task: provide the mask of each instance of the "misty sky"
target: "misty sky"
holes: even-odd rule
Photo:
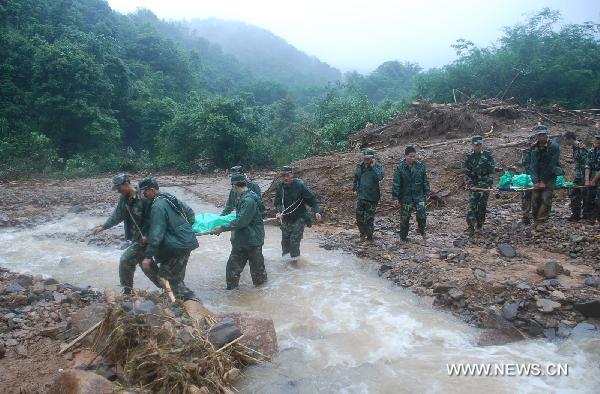
[[[454,51],[450,46],[457,38],[466,38],[480,45],[489,45],[501,35],[503,26],[509,26],[526,19],[527,15],[546,7],[561,11],[565,23],[600,22],[600,1],[596,0],[512,0],[490,1],[475,0],[433,1],[420,0],[408,1],[396,0],[344,1],[310,0],[297,1],[271,0],[107,0],[112,8],[123,13],[133,12],[138,8],[147,8],[163,19],[174,20],[215,17],[222,19],[238,20],[268,29],[299,49],[345,71],[356,70],[363,72],[371,71],[384,61],[395,60],[416,62],[426,68],[440,66],[455,59]]]

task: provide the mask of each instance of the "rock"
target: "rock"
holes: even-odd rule
[[[507,243],[502,243],[497,246],[497,247],[500,254],[505,257],[510,258],[516,257],[516,252],[515,248],[511,245]]]
[[[45,279],[43,282],[44,285],[58,285],[59,283],[58,281],[53,278],[47,278],[49,279]]]
[[[23,357],[27,357],[28,355],[28,350],[26,346],[27,345],[21,344],[19,346],[18,344],[15,350],[17,354]]]
[[[378,271],[379,276],[380,276],[384,273],[392,269],[395,266],[391,263],[387,262],[382,264],[381,265]]]
[[[595,334],[596,332],[596,327],[592,324],[586,322],[582,322],[578,324],[572,329],[571,335],[584,335]]]
[[[240,370],[236,368],[232,368],[232,369],[225,373],[223,379],[224,377],[224,380],[231,384],[235,383],[241,376],[241,372]]]
[[[29,304],[29,297],[23,294],[17,294],[13,296],[13,297],[10,304],[14,307],[25,306]]]
[[[5,340],[6,347],[7,346],[14,346],[18,345],[18,341],[16,339],[12,338],[9,338]]]
[[[571,243],[578,243],[583,242],[586,238],[585,236],[581,235],[571,235],[570,240]]]
[[[9,217],[6,215],[2,213],[0,213],[0,227],[10,226],[11,223]]]
[[[228,317],[221,319],[221,321],[211,328],[208,334],[208,339],[211,344],[216,348],[220,348],[226,344],[236,339],[242,335],[242,333],[235,323],[234,319]]]
[[[17,282],[13,282],[4,289],[4,293],[9,294],[24,292],[26,289],[18,283]]]
[[[55,339],[59,334],[63,332],[67,329],[68,324],[65,320],[65,322],[59,324],[44,328],[39,331],[39,335]]]
[[[556,302],[549,299],[543,298],[537,300],[536,305],[538,309],[539,310],[545,313],[550,313],[557,309],[561,307],[561,303]]]
[[[460,289],[456,288],[452,288],[448,291],[448,295],[453,299],[458,300],[462,298],[464,298],[464,294]]]
[[[598,288],[600,288],[600,277],[596,276],[592,277],[589,277],[584,280],[584,284],[587,286]]]
[[[532,320],[529,321],[528,332],[531,336],[535,337],[541,335],[543,332],[544,328],[541,324],[536,321],[532,319]]]
[[[555,335],[561,338],[566,338],[570,336],[572,331],[571,327],[565,324],[561,323],[558,328]]]
[[[270,356],[274,355],[278,351],[277,342],[277,338],[273,322],[271,319],[261,314],[255,312],[251,313],[230,313],[219,315],[222,317],[229,317],[233,318],[245,337],[239,342],[254,349],[265,355]]]
[[[32,276],[28,275],[20,275],[16,278],[16,282],[20,285],[24,287],[28,287],[32,286],[33,282],[33,280]]]
[[[433,283],[433,280],[430,278],[425,278],[422,282],[423,287],[428,288],[432,287]]]
[[[499,329],[494,329],[482,330],[480,335],[478,341],[479,346],[489,346],[502,345],[522,340],[525,338],[519,330],[511,326]]]
[[[433,293],[445,293],[450,290],[450,289],[455,287],[455,285],[454,284],[446,283],[438,283],[433,286]]]
[[[476,268],[473,272],[476,278],[480,279],[481,280],[485,280],[487,276],[487,274],[482,269]]]
[[[31,290],[33,293],[38,295],[43,293],[45,291],[45,287],[43,283],[39,282],[36,282],[33,286]]]
[[[502,317],[503,317],[507,320],[512,321],[516,319],[518,311],[519,306],[518,303],[508,303],[503,306],[502,313]]]
[[[64,294],[56,291],[52,293],[54,301],[60,304],[65,303],[63,302],[68,301],[68,297]]]
[[[213,317],[215,314],[206,308],[205,308],[203,304],[197,301],[193,300],[188,300],[184,302],[184,308],[188,314],[191,320],[194,327],[198,327],[204,325],[207,317]]]
[[[458,248],[462,248],[463,247],[466,245],[466,240],[464,239],[457,239],[453,241],[453,246]]]
[[[562,301],[566,299],[566,297],[564,293],[560,291],[556,290],[555,290],[550,293],[550,295],[551,297],[557,300]]]
[[[558,275],[562,274],[564,270],[561,264],[555,261],[551,261],[544,264],[545,265],[540,265],[537,270],[537,273],[543,276],[548,279],[556,278]]]
[[[208,394],[210,393],[208,389],[205,387],[198,388],[198,387],[192,384],[189,384],[186,390],[186,394]]]
[[[79,310],[71,316],[71,324],[72,328],[77,334],[81,334],[103,319],[106,313],[107,308],[107,304],[92,304]],[[89,334],[81,343],[88,346],[92,343],[94,336]]]
[[[82,206],[80,205],[75,205],[68,209],[68,213],[73,213],[77,214],[82,212],[84,210]]]
[[[546,286],[547,287],[558,287],[561,285],[559,280],[557,279],[547,279],[543,281],[542,280],[542,285]]]
[[[0,359],[2,359],[4,357],[6,353],[6,349],[4,344],[0,342]]]
[[[600,317],[600,299],[579,303],[574,303],[574,309],[578,311],[587,317]]]
[[[527,290],[531,289],[531,286],[526,282],[521,281],[516,284],[516,287],[521,290]]]
[[[51,387],[49,391],[52,394],[66,393],[81,394],[112,394],[114,391],[114,386],[109,380],[95,373],[81,370],[70,369],[63,372],[54,383]]]

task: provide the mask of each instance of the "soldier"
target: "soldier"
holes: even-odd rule
[[[555,188],[556,177],[562,170],[559,164],[559,146],[549,141],[547,127],[543,125],[539,125],[534,128],[534,132],[536,136],[536,141],[532,146],[530,169],[534,189],[532,195],[532,213],[536,230],[542,230],[542,225],[549,217],[551,209],[554,188]]]
[[[373,240],[374,224],[374,219],[378,203],[380,199],[380,190],[379,183],[384,177],[384,167],[380,163],[376,163],[374,159],[375,152],[371,149],[366,149],[363,153],[363,160],[356,168],[354,177],[353,190],[357,196],[356,215],[357,226],[359,228],[361,240],[365,239],[369,240]]]
[[[594,202],[590,219],[589,220],[590,224],[594,224],[597,219],[600,223],[600,132],[596,132],[593,144],[593,148],[589,153],[585,171],[585,185],[590,187],[589,193],[591,193],[590,200]]]
[[[531,175],[530,172],[529,167],[531,163],[531,157],[532,147],[534,143],[536,138],[534,134],[530,134],[528,138],[527,146],[522,152],[522,156],[519,164],[523,169],[523,174]],[[530,224],[531,206],[532,191],[530,190],[521,191],[522,222],[524,224]]]
[[[425,202],[426,198],[430,193],[430,188],[425,165],[421,161],[417,160],[416,149],[410,146],[405,149],[405,157],[396,168],[393,180],[392,195],[395,205],[401,208],[400,236],[403,241],[407,240],[409,229],[409,222],[412,211],[415,210],[419,233],[426,241],[426,211]]]
[[[191,226],[195,219],[194,211],[186,204],[169,193],[160,192],[157,181],[152,177],[145,177],[139,184],[139,189],[151,202],[151,207],[149,223],[148,244],[145,251],[142,266],[145,272],[151,273],[169,281],[174,295],[185,300],[196,299],[195,294],[184,284],[185,272],[191,251],[199,246]]]
[[[276,186],[276,192],[274,204],[277,211],[277,217],[280,221],[282,234],[282,256],[286,256],[289,253],[293,263],[297,260],[300,255],[300,244],[303,234],[305,225],[310,227],[313,223],[305,205],[309,205],[313,210],[317,223],[321,221],[320,206],[313,192],[306,186],[302,180],[294,176],[293,166],[284,166],[281,171],[281,177]]]
[[[573,183],[577,186],[585,186],[585,169],[589,152],[585,145],[577,140],[576,133],[569,131],[564,134],[566,144],[572,147],[572,151],[574,164],[573,175]],[[587,189],[577,188],[573,188],[570,192],[570,202],[572,214],[568,219],[570,221],[579,221],[582,217],[583,210],[583,218],[589,220],[592,215],[593,205],[593,201],[590,201],[590,194]]]
[[[229,214],[235,209],[237,202],[238,197],[234,191],[234,187],[230,190],[228,199],[222,212],[221,213],[221,217]],[[261,200],[260,205],[261,213],[264,212],[264,206],[262,202],[262,193],[259,185],[247,177],[245,177],[246,179],[248,189],[252,191],[258,195]],[[244,171],[242,166],[235,166],[230,169],[230,176],[232,177],[238,174],[241,174],[245,176]]]
[[[489,191],[474,191],[473,188],[479,188],[488,189],[492,187],[495,168],[495,161],[491,152],[483,149],[483,138],[477,134],[471,138],[473,151],[467,155],[464,165],[464,171],[467,178],[467,184],[469,191],[469,207],[466,218],[468,226],[467,231],[470,236],[474,235],[476,226],[479,232],[482,228],[485,220]]]
[[[231,177],[232,186],[235,192],[239,197],[236,207],[236,218],[228,224],[214,229],[211,233],[217,235],[225,231],[232,231],[231,241],[232,245],[232,250],[226,266],[226,277],[227,289],[231,290],[238,287],[240,276],[247,262],[249,261],[251,277],[254,285],[259,286],[267,281],[267,275],[265,269],[262,248],[265,232],[260,208],[261,202],[260,197],[254,192],[248,189],[248,181],[243,174],[236,174]]]
[[[139,192],[131,184],[129,175],[125,174],[119,174],[113,178],[112,183],[113,183],[112,190],[116,190],[121,196],[117,205],[112,214],[103,225],[96,227],[92,229],[93,234],[96,235],[105,230],[115,226],[123,221],[126,240],[132,241],[130,245],[123,253],[120,258],[119,267],[119,274],[120,284],[123,289],[123,294],[130,294],[133,288],[134,273],[137,265],[141,264],[144,257],[144,251],[146,246],[148,225],[147,221],[150,208],[150,202],[142,197]],[[157,277],[151,273],[146,273],[146,275],[156,286],[161,287]]]

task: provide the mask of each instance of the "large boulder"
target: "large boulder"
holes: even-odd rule
[[[66,393],[73,394],[111,394],[115,392],[115,386],[107,379],[95,373],[81,370],[70,369],[63,372],[56,380],[49,391],[52,394],[62,394]]]
[[[574,304],[574,309],[580,312],[584,315],[588,317],[600,317],[600,299],[596,299],[598,300],[593,300]]]
[[[277,343],[277,339],[273,321],[268,317],[255,313],[247,313],[235,312],[218,315],[223,318],[229,317],[233,319],[245,337],[239,342],[245,345],[256,350],[262,354],[270,357],[276,353],[278,349]]]

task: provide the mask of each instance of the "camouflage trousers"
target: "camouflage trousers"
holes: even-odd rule
[[[471,191],[469,195],[469,207],[467,213],[466,220],[469,227],[474,227],[476,224],[478,228],[482,227],[485,221],[488,200],[489,196],[489,192],[479,192]]]
[[[373,238],[374,229],[374,220],[377,206],[378,202],[369,201],[361,199],[358,199],[356,207],[356,220],[358,228],[360,232],[361,237]]]
[[[523,220],[527,221],[530,219],[531,213],[532,195],[532,191],[525,191],[521,192],[521,202],[522,214]]]
[[[163,252],[158,254],[155,258],[150,271],[161,278],[168,280],[175,296],[184,300],[197,299],[195,293],[185,285],[184,281],[187,265],[190,255],[191,251],[170,253]]]
[[[140,265],[144,257],[145,246],[136,241],[134,241],[123,253],[120,258],[119,267],[119,272],[120,284],[124,291],[125,292],[130,292],[133,287],[134,277],[135,271],[137,266]],[[146,273],[148,272],[143,271],[153,284],[160,288],[161,286],[157,276],[152,272]]]
[[[267,281],[267,275],[264,263],[264,257],[262,253],[262,246],[250,246],[246,247],[232,249],[231,253],[227,262],[226,269],[226,277],[227,289],[231,290],[237,288],[239,283],[240,277],[244,269],[247,262],[249,262],[251,278],[254,285],[259,286]]]
[[[532,215],[535,222],[544,222],[548,220],[551,211],[552,205],[553,194],[555,186],[555,181],[551,181],[545,183],[546,188],[538,190],[532,190],[532,200],[531,205],[532,211]]]
[[[400,235],[402,240],[406,240],[408,235],[410,223],[410,218],[413,211],[415,211],[418,228],[418,232],[422,235],[425,235],[426,223],[426,219],[427,215],[424,201],[419,201],[421,202],[406,204],[402,203],[401,207],[400,218]]]
[[[300,218],[295,221],[291,222],[284,221],[281,225],[282,237],[281,245],[282,247],[282,255],[289,253],[292,258],[300,256],[300,245],[303,235],[305,224],[305,218]]]
[[[572,188],[569,194],[571,210],[573,217],[577,218],[592,219],[595,215],[594,209],[595,201],[595,190],[592,188]],[[575,184],[579,186],[585,185],[583,180],[575,180]]]

